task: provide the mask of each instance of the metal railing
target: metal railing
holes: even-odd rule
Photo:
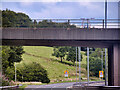
[[[10,89],[16,89],[20,86],[16,85],[14,86],[0,86],[0,89],[7,89],[5,90]]]
[[[4,24],[3,27],[30,27],[41,28],[49,28],[47,27],[52,28],[105,28],[105,20],[103,19],[93,19],[95,18],[87,19],[82,18],[80,19],[32,19],[30,23],[29,21],[29,23],[25,21],[23,22],[19,22],[16,24],[14,25],[13,23],[13,26],[10,25],[10,26],[6,24],[6,26],[5,25],[5,23],[2,24]],[[107,22],[107,28],[120,28],[120,19],[108,19]]]

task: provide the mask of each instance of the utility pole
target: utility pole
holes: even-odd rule
[[[106,61],[106,57],[107,49],[105,47],[105,85],[107,85],[107,70]],[[107,0],[105,0],[105,30],[107,30]]]
[[[107,55],[107,48],[105,48],[105,85],[107,85],[107,61],[106,63]]]
[[[77,83],[77,58],[78,60],[77,55],[78,57],[77,50],[77,46],[76,49],[76,85]]]
[[[101,51],[101,69],[103,72],[103,51]],[[103,78],[102,77],[102,79],[103,79]]]
[[[88,84],[89,86],[89,47],[87,47],[87,74]]]
[[[89,47],[87,47],[87,73],[88,85],[89,87]],[[89,19],[87,19],[87,30],[89,27]]]
[[[101,68],[102,66],[101,70],[103,71],[103,51],[101,51]]]
[[[81,47],[78,47],[78,52],[79,56],[78,54],[79,62],[79,85],[81,85],[81,52],[80,54],[81,50]]]
[[[107,29],[107,0],[105,0],[105,29]]]

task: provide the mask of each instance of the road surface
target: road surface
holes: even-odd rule
[[[76,84],[76,82],[70,82],[66,83],[58,83],[54,84],[42,85],[29,85],[24,89],[27,90],[67,90],[67,88],[70,88],[74,85],[72,84]],[[83,85],[86,85],[84,84],[88,82],[82,82]],[[93,83],[93,82],[92,81],[91,85],[96,85],[94,84]],[[102,85],[103,87],[104,83],[103,81],[101,85]]]
[[[58,89],[59,88],[65,89],[73,86],[73,84],[77,83],[75,82],[71,82],[67,83],[58,83],[54,84],[42,85],[28,85],[25,90],[27,89],[34,88],[35,90],[38,88],[43,88],[41,89],[46,88],[46,90],[52,90],[53,87],[54,89],[53,90],[56,88]],[[36,88],[36,89],[35,89],[35,88]]]

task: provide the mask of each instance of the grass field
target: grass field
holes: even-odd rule
[[[34,62],[38,62],[40,64],[47,70],[48,74],[48,77],[52,80],[50,81],[59,80],[67,80],[71,79],[75,80],[76,76],[75,74],[76,72],[76,68],[73,64],[73,63],[69,61],[63,60],[63,63],[60,62],[60,59],[53,56],[52,55],[53,49],[52,47],[36,46],[24,46],[25,54],[23,56],[23,61],[22,61],[19,63],[17,63],[17,67],[18,69],[23,67],[24,64],[29,64]],[[86,57],[84,54],[83,59],[81,63],[82,68],[81,69],[82,75],[81,73],[82,77],[82,78],[86,78],[87,75],[85,67],[86,67]],[[69,71],[69,78],[65,78],[64,75],[64,71],[67,70]],[[82,53],[84,53],[83,51]]]

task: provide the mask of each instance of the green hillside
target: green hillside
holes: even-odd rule
[[[52,57],[53,48],[51,47],[35,46],[24,46],[25,54],[23,54],[23,61],[22,61],[19,63],[17,63],[17,68],[22,68],[24,64],[29,64],[33,62],[37,62],[41,64],[47,71],[48,73],[48,77],[52,80],[50,81],[57,80],[66,80],[66,78],[64,76],[64,71],[67,70],[69,71],[69,79],[75,80],[76,76],[75,74],[76,72],[76,68],[73,64],[73,63],[69,61],[63,60],[63,63],[60,62],[60,59],[53,56]],[[86,68],[86,57],[84,54],[82,62],[81,61],[82,69],[81,67],[82,72],[81,70],[82,74],[81,73],[83,79],[84,78],[87,76],[85,66]],[[84,53],[83,51],[82,53]]]

